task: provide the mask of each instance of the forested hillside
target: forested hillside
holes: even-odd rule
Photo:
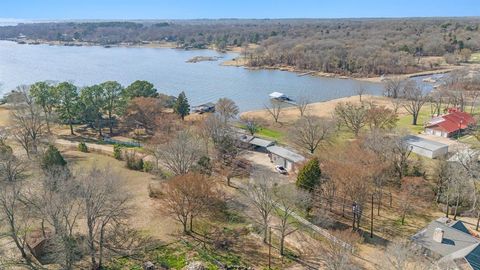
[[[214,20],[118,22],[69,22],[22,24],[15,26],[0,27],[0,39],[15,39],[22,35],[31,40],[74,42],[87,42],[104,45],[124,43],[138,44],[146,42],[165,41],[174,42],[181,48],[206,48],[211,45],[222,51],[229,46],[244,46],[251,43],[259,45],[244,54],[247,58],[247,65],[260,67],[285,65],[300,69],[347,74],[374,75],[397,73],[407,73],[434,68],[441,64],[440,60],[424,63],[420,60],[426,56],[441,56],[449,65],[468,61],[472,52],[480,51],[480,18],[450,18],[408,19],[342,19],[318,20],[314,19],[264,20]]]

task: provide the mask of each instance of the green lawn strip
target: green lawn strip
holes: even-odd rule
[[[268,139],[275,141],[279,141],[279,142],[283,140],[285,136],[285,134],[280,131],[268,128],[262,127],[261,127],[257,133],[256,132],[255,136],[263,138]],[[237,126],[237,127],[247,131],[247,130],[245,126],[240,124],[235,126]]]

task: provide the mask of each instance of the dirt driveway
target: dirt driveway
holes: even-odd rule
[[[268,175],[275,178],[279,180],[281,184],[287,184],[295,181],[294,176],[291,174],[287,175],[283,175],[279,173],[275,170],[275,164],[271,162],[269,157],[267,153],[263,153],[254,151],[245,151],[242,155],[242,157],[250,161],[254,167],[253,171],[257,174],[261,174]]]

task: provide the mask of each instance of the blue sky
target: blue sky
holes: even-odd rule
[[[418,17],[441,16],[480,16],[480,0],[474,0],[327,0],[190,0],[0,0],[0,18],[33,19],[181,19],[204,18],[334,18],[367,17]]]

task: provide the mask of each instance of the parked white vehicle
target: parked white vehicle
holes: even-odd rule
[[[286,169],[282,166],[278,165],[276,165],[275,168],[275,170],[281,174],[286,174],[288,173]]]

